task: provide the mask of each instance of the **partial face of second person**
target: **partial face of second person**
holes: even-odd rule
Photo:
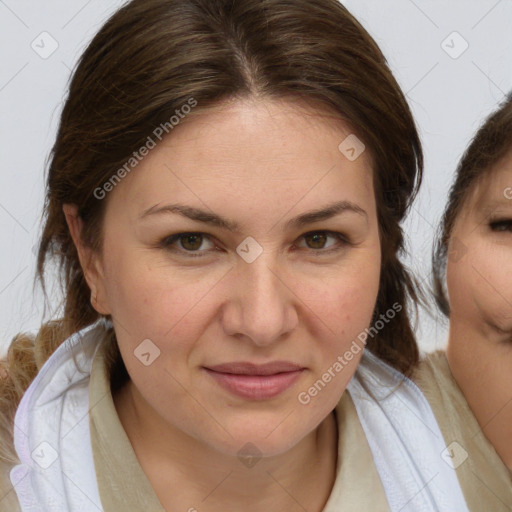
[[[112,315],[122,356],[129,373],[132,401],[144,406],[145,421],[159,423],[161,433],[183,447],[202,446],[233,457],[249,441],[265,456],[279,455],[309,438],[335,407],[357,367],[361,353],[335,374],[332,367],[370,323],[377,296],[381,259],[371,160],[368,150],[351,162],[337,147],[352,132],[342,121],[293,101],[239,101],[183,121],[109,194],[104,223],[104,248],[90,276],[96,290],[98,310]],[[291,385],[272,396],[259,393],[249,381],[254,396],[243,396],[225,387],[208,369],[224,363],[245,362],[260,364],[284,360],[300,367]],[[297,399],[331,368],[331,380],[304,405]],[[202,219],[191,219],[164,208],[180,204],[186,212],[203,210]],[[136,355],[144,339],[151,361],[146,367]],[[339,205],[336,215],[309,216],[300,224],[300,217],[329,208]],[[225,219],[227,225],[203,222],[211,218]]]
[[[447,354],[453,374],[461,387],[483,430],[492,442],[506,464],[512,468],[512,452],[511,448],[512,428],[512,153],[493,168],[485,171],[484,175],[471,191],[454,223],[449,245],[450,255],[447,265],[447,283],[450,307],[450,333]]]

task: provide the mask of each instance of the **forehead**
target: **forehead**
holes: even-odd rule
[[[216,203],[226,208],[226,201],[236,204],[246,203],[247,207],[257,210],[259,205],[265,207],[272,203],[278,206],[296,202],[301,199],[305,203],[317,204],[320,199],[323,204],[346,195],[365,203],[373,199],[373,176],[371,156],[362,144],[354,148],[362,153],[352,160],[350,153],[343,153],[345,140],[353,144],[359,140],[348,125],[333,111],[301,102],[252,100],[228,103],[186,118],[154,148],[114,192],[120,200],[141,209],[151,206],[148,201],[155,203],[167,201],[171,196],[194,202]]]
[[[165,140],[165,146],[171,149],[191,151],[196,158],[203,156],[228,161],[231,155],[242,156],[236,150],[242,151],[244,155],[257,155],[265,160],[275,160],[277,156],[285,157],[307,153],[316,156],[327,151],[333,154],[339,155],[339,143],[349,136],[355,137],[354,131],[341,115],[321,104],[299,99],[265,100],[249,99],[225,102],[186,118]]]
[[[512,152],[509,152],[494,165],[488,169],[482,172],[471,189],[467,202],[469,207],[481,210],[486,209],[495,204],[495,206],[512,204]]]

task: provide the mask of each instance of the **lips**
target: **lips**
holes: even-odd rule
[[[282,393],[287,389],[298,379],[305,368],[294,363],[283,361],[276,361],[261,365],[245,362],[233,362],[203,368],[222,388],[239,397],[251,400],[266,400],[277,396]]]
[[[304,368],[294,363],[283,361],[277,361],[259,365],[247,362],[235,362],[206,367],[215,372],[243,375],[258,375],[263,376],[281,373],[298,371]]]

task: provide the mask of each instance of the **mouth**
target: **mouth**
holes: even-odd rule
[[[305,368],[294,363],[283,361],[278,361],[261,365],[257,365],[252,363],[242,362],[227,363],[203,368],[214,380],[222,388],[239,397],[250,400],[265,400],[273,398],[281,394],[295,383],[305,369]]]

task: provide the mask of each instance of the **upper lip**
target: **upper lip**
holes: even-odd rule
[[[256,364],[248,362],[235,362],[225,363],[213,366],[205,367],[208,369],[217,372],[244,375],[272,375],[280,373],[297,371],[305,369],[304,367],[294,363],[285,361],[275,361],[264,364]]]

